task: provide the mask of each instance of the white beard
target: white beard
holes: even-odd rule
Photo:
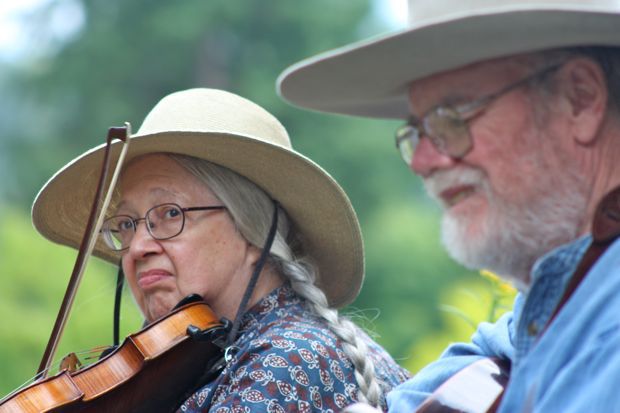
[[[545,177],[537,177],[531,180],[531,184],[519,203],[508,201],[492,190],[486,177],[480,170],[469,168],[459,170],[438,171],[425,181],[425,186],[430,196],[440,202],[438,195],[446,188],[457,185],[472,185],[485,198],[488,205],[488,211],[483,219],[480,231],[474,237],[468,232],[469,220],[467,216],[451,214],[449,210],[444,214],[442,221],[442,240],[451,257],[469,269],[488,269],[511,281],[521,290],[527,289],[531,268],[536,260],[550,250],[577,237],[587,208],[586,186],[584,178],[575,173],[566,173],[560,177],[555,176],[553,180]]]

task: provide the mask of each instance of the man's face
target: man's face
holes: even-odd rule
[[[445,211],[442,226],[444,243],[454,258],[470,268],[486,268],[526,284],[531,266],[536,259],[549,250],[576,237],[586,208],[585,186],[567,143],[571,139],[560,132],[566,130],[560,115],[542,104],[542,99],[552,99],[525,86],[517,88],[493,101],[483,113],[468,122],[473,144],[472,150],[459,160],[438,152],[428,139],[423,138],[416,149],[411,165],[412,170],[423,178],[429,194],[438,201]],[[432,108],[442,104],[463,104],[497,91],[509,84],[532,73],[534,69],[513,59],[502,59],[477,64],[432,76],[412,83],[409,95],[412,113],[419,118]]]

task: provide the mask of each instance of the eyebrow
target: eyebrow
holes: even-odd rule
[[[460,93],[452,93],[447,95],[441,99],[439,103],[432,108],[440,106],[457,106],[469,103],[471,101],[477,99],[470,94]]]
[[[176,198],[182,195],[178,192],[171,190],[165,189],[160,187],[156,187],[149,190],[148,195],[156,197],[160,196],[164,197],[171,196]],[[127,202],[123,200],[116,205],[115,210],[117,211],[121,209],[126,206]]]

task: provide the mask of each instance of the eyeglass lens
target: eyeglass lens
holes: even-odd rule
[[[124,215],[115,216],[105,221],[102,230],[103,235],[107,245],[114,250],[119,251],[128,248],[136,232],[139,221],[144,220],[151,236],[156,239],[161,240],[171,238],[177,235],[183,230],[184,222],[184,214],[182,209],[175,204],[163,204],[152,208],[148,210],[144,218],[137,219]]]
[[[426,115],[421,126],[408,125],[397,132],[397,145],[403,159],[409,166],[420,139],[420,134],[423,134],[430,139],[439,152],[446,154],[453,157],[460,157],[467,153],[471,148],[472,144],[467,123],[456,109],[449,107],[438,107]]]
[[[470,149],[472,144],[470,137],[468,124],[457,110],[451,107],[438,107],[427,116],[424,123],[424,128],[439,151],[454,157],[461,157]]]

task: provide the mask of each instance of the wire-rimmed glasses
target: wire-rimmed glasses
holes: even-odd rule
[[[482,114],[487,107],[496,99],[507,93],[532,81],[542,77],[558,69],[563,64],[559,63],[545,68],[516,81],[491,94],[479,98],[473,101],[458,106],[446,105],[440,105],[431,109],[420,119],[412,116],[405,124],[398,128],[395,135],[396,145],[403,159],[407,165],[411,165],[414,152],[422,136],[426,136],[439,152],[456,159],[462,158],[472,149],[473,143],[467,122]]]
[[[166,240],[174,237],[178,235],[183,231],[185,222],[185,213],[195,211],[227,209],[225,206],[201,206],[184,208],[174,203],[164,203],[150,208],[142,218],[134,218],[128,215],[119,215],[111,217],[105,220],[101,229],[101,233],[106,245],[112,250],[117,251],[122,251],[128,248],[136,232],[139,221],[145,221],[146,227],[151,237],[157,240]]]

